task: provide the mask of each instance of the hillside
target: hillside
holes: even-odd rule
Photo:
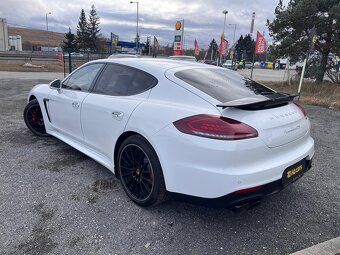
[[[28,50],[32,49],[32,46],[47,46],[49,42],[49,47],[57,47],[61,45],[64,39],[65,34],[61,33],[53,32],[49,31],[48,34],[46,30],[42,30],[25,28],[12,27],[8,27],[8,35],[11,36],[16,35],[20,35],[22,38],[23,48],[24,50]]]

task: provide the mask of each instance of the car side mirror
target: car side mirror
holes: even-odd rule
[[[61,86],[61,80],[57,79],[55,80],[54,80],[51,82],[49,84],[50,87],[59,89]]]

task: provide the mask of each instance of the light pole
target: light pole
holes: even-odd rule
[[[221,41],[222,43],[222,35],[223,37],[224,40],[225,36],[225,28],[226,20],[226,16],[228,12],[227,10],[223,10],[222,12],[224,15],[224,23],[223,32],[221,37]],[[221,60],[219,57],[217,63],[218,65],[220,61],[222,62],[223,55],[220,53]]]
[[[142,30],[146,30],[145,29],[144,27],[140,27],[139,30],[139,42],[143,41],[141,40]],[[142,48],[140,46],[141,43],[139,43],[139,48]],[[140,53],[142,56],[142,49],[141,49],[141,53]],[[148,36],[147,37],[148,39]]]
[[[139,2],[137,1],[130,1],[130,4],[136,3],[137,5],[137,21],[136,36],[136,55],[139,51],[139,42],[138,27],[138,23],[139,7]]]
[[[233,42],[233,48],[234,46],[235,40],[236,26],[238,25],[234,24],[227,24],[230,26],[232,26],[233,25],[234,27]],[[233,50],[233,55],[231,56],[232,62],[232,66],[235,58],[234,57],[235,51],[235,47]],[[235,65],[236,68],[236,60],[234,65]]]
[[[227,24],[230,26],[234,26],[234,30],[233,39],[233,46],[235,42],[235,40],[236,27],[237,25],[236,24]]]
[[[49,41],[48,26],[48,20],[47,16],[52,14],[50,13],[52,12],[48,12],[47,14],[46,12],[46,24],[47,38],[48,51],[49,53]]]
[[[225,15],[224,20],[223,34],[224,36],[225,30],[226,16],[228,12],[227,10],[223,10],[222,13]]]

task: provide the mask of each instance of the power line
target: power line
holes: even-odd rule
[[[13,23],[7,22],[8,25],[10,25],[18,27],[27,28],[31,29],[35,29],[36,28],[26,26],[24,25],[17,24]]]

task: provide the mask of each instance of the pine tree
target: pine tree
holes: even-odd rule
[[[87,21],[84,9],[82,9],[80,15],[77,28],[77,35],[76,40],[78,45],[81,50],[86,51],[89,45],[89,37],[88,26],[89,28]]]
[[[99,28],[100,20],[99,16],[98,16],[94,5],[92,5],[88,20],[88,24],[89,42],[89,46],[91,50],[91,52],[95,52],[97,49],[97,43],[98,37],[100,30]]]
[[[243,57],[243,55],[245,48],[243,35],[241,35],[237,42],[236,46],[235,47],[235,57],[237,60],[241,60]]]
[[[255,44],[254,39],[253,41],[251,37],[249,34],[245,36],[243,42],[245,52],[246,56],[246,59],[250,61],[252,61],[253,56],[255,48]]]
[[[149,47],[151,47],[149,37],[148,37],[144,47],[142,51],[143,54],[148,54],[149,52]]]
[[[284,5],[282,0],[280,0],[275,10],[275,19],[271,22],[267,21],[269,30],[274,42],[274,54],[278,57],[289,57],[291,63],[305,59],[308,52],[311,50],[315,57],[318,54],[319,66],[315,75],[317,82],[322,82],[327,68],[329,55],[331,52],[335,53],[339,52],[340,22],[340,5],[339,0],[289,0],[287,6]],[[315,38],[313,38],[312,31],[316,31]]]
[[[75,35],[72,33],[70,28],[69,27],[69,32],[65,34],[65,39],[67,39],[63,41],[63,43],[62,47],[64,51],[69,52],[73,52],[77,50],[77,43],[75,39]]]
[[[210,52],[211,59],[214,60],[215,60],[218,55],[217,52],[218,54],[218,46],[215,39],[214,40],[214,37],[210,43],[208,51]]]

